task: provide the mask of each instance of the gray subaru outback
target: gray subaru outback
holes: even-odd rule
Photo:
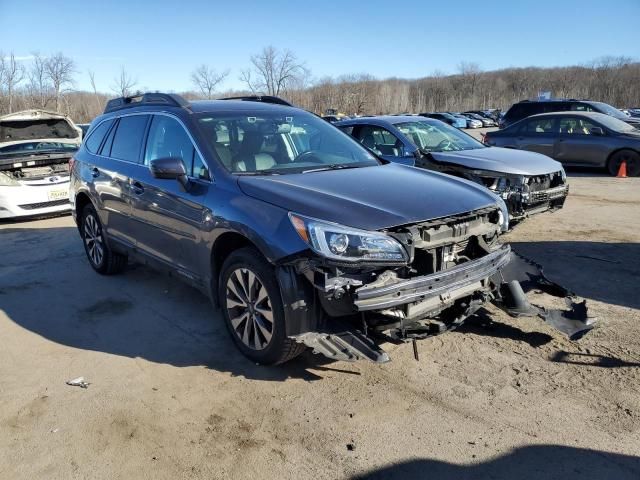
[[[389,357],[379,346],[382,341],[413,341],[454,328],[486,302],[501,297],[497,275],[510,259],[510,247],[499,242],[500,233],[507,228],[508,216],[504,203],[484,188],[471,182],[382,160],[327,122],[276,97],[250,97],[189,103],[175,94],[148,94],[110,100],[103,115],[93,121],[85,141],[71,163],[71,197],[73,211],[90,265],[101,275],[122,272],[130,257],[178,276],[204,292],[220,308],[234,342],[247,357],[264,365],[288,361],[308,347],[333,359],[386,361]]]

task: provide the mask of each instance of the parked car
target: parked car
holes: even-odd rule
[[[482,121],[475,118],[469,115],[465,114],[456,114],[466,119],[467,123],[467,128],[471,128],[473,129],[478,128],[482,128],[484,125]]]
[[[326,116],[322,116],[321,118],[330,123],[335,123],[341,120],[340,119],[340,118],[334,115],[324,115]]]
[[[547,156],[499,148],[489,148],[467,134],[438,121],[421,117],[405,117],[381,116],[338,122],[337,126],[387,161],[411,165],[468,179],[484,186],[504,199],[508,207],[511,222],[516,222],[536,213],[562,208],[568,192],[565,173],[561,165]]]
[[[90,126],[90,123],[84,123],[80,124],[76,124],[77,127],[81,129],[82,133],[82,135],[83,139],[86,135]]]
[[[221,308],[228,330],[239,349],[249,358],[264,365],[291,360],[307,346],[334,359],[352,360],[360,357],[383,362],[389,358],[375,342],[379,337],[407,342],[455,327],[482,304],[500,294],[496,275],[510,259],[510,247],[499,243],[499,236],[508,226],[508,213],[504,202],[485,188],[465,180],[382,161],[348,135],[307,111],[271,101],[271,97],[189,102],[176,95],[152,93],[108,101],[104,114],[93,121],[86,139],[72,162],[71,196],[73,212],[91,268],[103,275],[123,271],[130,256],[172,273],[208,294]]]
[[[606,167],[611,175],[616,175],[622,162],[626,162],[627,175],[635,176],[640,174],[640,131],[627,123],[611,116],[593,112],[560,112],[554,113],[535,115],[514,124],[505,129],[487,133],[484,141],[490,145],[527,150],[544,154],[568,166],[597,167],[601,168]]]
[[[491,127],[496,126],[496,124],[494,120],[485,116],[480,115],[476,113],[469,112],[465,112],[465,116],[466,115],[479,121],[482,122],[483,127]]]
[[[25,110],[0,117],[0,219],[7,219],[32,216],[41,216],[70,211],[70,204],[68,199],[69,181],[69,161],[81,143],[81,132],[68,117],[60,114],[39,110]]]
[[[430,113],[420,113],[419,116],[424,117],[431,118],[439,120],[459,129],[466,128],[467,122],[463,119],[457,118],[450,114],[445,112]]]
[[[524,100],[513,105],[509,109],[501,120],[500,128],[505,128],[516,122],[533,115],[545,113],[568,111],[583,112],[595,112],[605,114],[617,119],[621,120],[637,128],[640,128],[640,119],[628,116],[612,106],[602,102],[568,99],[570,100],[542,100],[538,101]]]

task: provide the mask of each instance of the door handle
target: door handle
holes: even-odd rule
[[[136,181],[132,185],[132,189],[135,194],[140,195],[144,193],[144,188],[141,183]]]
[[[91,171],[91,175],[93,178],[97,178],[100,174],[100,170],[99,172],[98,168],[94,167]]]

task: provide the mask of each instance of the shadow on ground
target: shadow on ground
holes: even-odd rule
[[[0,310],[14,323],[51,341],[72,347],[179,366],[203,365],[209,368],[259,380],[280,381],[292,378],[315,380],[330,371],[358,375],[353,370],[339,368],[323,357],[307,353],[295,361],[280,367],[259,367],[243,357],[232,343],[220,315],[202,294],[178,281],[144,267],[133,265],[121,276],[100,276],[93,272],[86,259],[77,231],[74,227],[55,228],[4,228],[0,232]],[[577,242],[516,243],[516,250],[546,266],[550,277],[585,297],[635,308],[640,307],[640,297],[637,292],[640,276],[640,245]],[[549,340],[545,334],[522,332],[516,328],[494,322],[485,315],[464,328],[468,332],[522,340],[533,346],[543,345]]]
[[[494,321],[489,313],[486,309],[482,308],[472,316],[467,319],[463,325],[453,332],[463,334],[469,334],[514,340],[524,342],[535,348],[542,346],[548,343],[554,338],[549,335],[539,332],[527,332],[513,326],[503,323]]]
[[[461,465],[430,459],[421,459],[408,461],[385,467],[352,477],[352,480],[436,480],[477,480],[500,479],[537,480],[565,480],[569,479],[592,480],[637,480],[640,476],[640,457],[605,452],[593,450],[552,445],[537,445],[516,449],[506,455],[481,463]]]
[[[331,360],[307,352],[295,361],[278,367],[258,366],[247,360],[232,343],[221,316],[204,295],[179,281],[134,263],[122,275],[104,276],[96,274],[88,263],[76,229],[72,227],[60,228],[10,228],[0,230],[0,244],[3,254],[0,258],[0,314],[5,313],[10,320],[50,341],[75,348],[102,352],[177,366],[202,366],[248,378],[269,381],[280,381],[295,377],[309,381],[322,378],[322,374],[330,371],[357,375],[359,373],[330,366]]]
[[[518,242],[512,243],[513,250],[543,266],[544,272],[550,280],[558,283],[582,297],[636,309],[640,308],[640,296],[637,289],[640,284],[640,243],[617,243],[574,241],[554,241],[552,242]]]

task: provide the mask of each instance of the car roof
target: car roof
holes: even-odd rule
[[[299,108],[264,102],[256,101],[230,100],[201,100],[189,102],[190,110],[195,113],[201,113],[227,111],[255,111],[284,112],[301,111]]]
[[[413,122],[425,120],[429,120],[428,118],[420,116],[406,115],[401,115],[397,116],[393,115],[385,115],[381,116],[363,117],[341,121],[334,124],[337,126],[345,126],[365,123],[383,126],[384,125],[395,125],[401,123]]]
[[[524,120],[535,118],[554,117],[579,117],[590,118],[596,120],[603,118],[612,118],[605,114],[597,112],[590,112],[568,111],[564,111],[562,112],[551,112],[533,115],[525,118]]]

